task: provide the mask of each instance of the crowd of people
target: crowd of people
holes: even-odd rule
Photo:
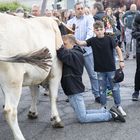
[[[73,35],[66,35],[62,36],[64,44],[57,52],[57,56],[63,63],[63,71],[61,83],[64,92],[68,97],[70,103],[75,112],[78,119],[80,123],[93,122],[97,122],[114,120],[118,120],[124,123],[126,114],[121,105],[120,87],[119,83],[113,82],[113,79],[115,75],[116,67],[116,63],[119,63],[119,67],[123,70],[124,66],[124,60],[129,60],[132,54],[132,59],[136,59],[136,72],[134,82],[134,92],[132,95],[132,101],[138,101],[140,86],[140,14],[138,10],[136,4],[131,4],[130,9],[126,10],[126,5],[122,5],[117,8],[107,7],[105,8],[101,2],[95,2],[91,8],[86,6],[81,2],[77,2],[72,10],[65,9],[63,10],[52,10],[46,9],[45,16],[50,17],[57,17],[61,21],[67,25],[73,31]],[[95,102],[101,104],[101,108],[99,109],[86,110],[86,109],[83,97],[85,87],[82,81],[83,70],[84,66],[86,70],[90,81],[92,92],[95,98]],[[111,91],[114,101],[114,105],[109,111],[107,108],[107,91]],[[31,11],[31,17],[40,16],[40,9],[39,5],[33,4]]]

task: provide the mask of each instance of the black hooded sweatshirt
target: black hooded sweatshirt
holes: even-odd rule
[[[69,96],[70,95],[76,94],[84,92],[85,87],[84,86],[82,81],[82,77],[84,65],[84,60],[83,51],[79,46],[75,46],[71,49],[67,49],[63,47],[62,47],[58,50],[57,51],[57,55],[59,59],[63,62],[63,69],[62,74],[61,85],[63,89],[65,94]]]

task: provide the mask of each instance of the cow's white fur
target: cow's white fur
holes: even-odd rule
[[[5,102],[4,113],[7,121],[11,128],[14,135],[15,140],[25,140],[25,139],[20,129],[18,124],[17,111],[17,107],[21,96],[22,86],[30,86],[31,92],[33,99],[30,109],[31,112],[35,112],[37,115],[36,101],[37,103],[36,97],[38,92],[37,89],[37,85],[39,84],[48,77],[50,97],[51,101],[51,116],[56,122],[60,122],[61,120],[58,113],[56,103],[57,94],[60,81],[62,73],[62,67],[61,62],[57,59],[56,54],[56,48],[59,48],[63,44],[60,32],[58,28],[57,24],[53,19],[45,17],[40,17],[36,18],[26,19],[5,14],[0,14],[0,58],[3,56],[8,56],[8,57],[16,55],[20,53],[26,53],[46,47],[48,48],[52,56],[52,67],[50,67],[48,72],[36,66],[24,63],[18,63],[0,62],[0,85],[4,93],[5,97]]]

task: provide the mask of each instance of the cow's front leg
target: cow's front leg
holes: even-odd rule
[[[4,113],[6,120],[11,128],[13,133],[14,137],[15,140],[25,140],[25,139],[19,127],[18,122],[17,112],[17,108],[21,94],[21,90],[22,86],[19,82],[19,81],[15,81],[12,83],[16,83],[17,82],[19,85],[14,84],[3,86],[2,90],[3,90],[5,96],[5,100]]]
[[[49,97],[50,95],[51,107],[51,122],[53,127],[56,128],[63,128],[64,126],[64,125],[60,118],[58,111],[56,102],[57,100],[57,95],[59,86],[59,82],[58,84],[56,80],[55,82],[55,78],[53,83],[52,81],[52,85],[51,83],[49,89],[50,89],[50,93]]]
[[[29,110],[28,117],[28,118],[32,119],[36,119],[38,117],[37,104],[37,100],[39,93],[39,87],[36,85],[31,86],[29,87],[30,89],[32,99],[31,104],[31,106]]]

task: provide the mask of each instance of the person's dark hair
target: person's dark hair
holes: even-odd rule
[[[101,2],[98,2],[94,3],[93,7],[94,9],[97,8],[98,12],[104,11],[104,7],[102,3]]]
[[[104,23],[101,21],[96,21],[93,26],[95,28],[93,29],[104,28]]]
[[[82,4],[84,8],[85,6],[83,2],[77,2],[76,4],[75,2],[74,9],[76,9],[76,6]]]

